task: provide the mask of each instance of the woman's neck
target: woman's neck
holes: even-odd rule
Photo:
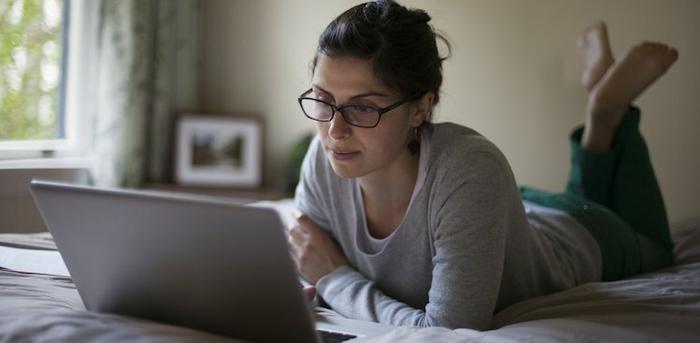
[[[419,163],[419,154],[412,155],[407,150],[396,162],[384,169],[362,177],[358,178],[363,197],[364,206],[370,232],[376,237],[384,237],[391,233],[400,223],[408,207],[417,179]]]

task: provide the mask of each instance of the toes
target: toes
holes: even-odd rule
[[[679,55],[677,49],[676,49],[672,47],[668,47],[668,51],[667,54],[668,58],[671,63],[675,62],[678,59]]]

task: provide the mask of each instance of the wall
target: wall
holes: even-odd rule
[[[519,182],[551,190],[562,189],[568,170],[567,134],[583,117],[586,97],[578,81],[581,67],[576,54],[576,38],[585,27],[597,19],[608,22],[614,54],[620,58],[630,46],[645,39],[670,43],[680,51],[680,59],[672,69],[637,101],[643,110],[642,131],[647,139],[672,222],[676,224],[700,217],[700,184],[696,179],[700,172],[700,144],[695,133],[700,125],[700,0],[621,0],[615,1],[541,0],[521,1],[499,0],[449,1],[412,0],[402,2],[408,6],[424,8],[432,15],[434,26],[446,33],[453,45],[453,57],[446,62],[444,93],[435,121],[452,121],[475,128],[496,143],[508,157]],[[264,117],[266,124],[266,180],[269,185],[281,175],[291,143],[313,128],[312,123],[304,118],[295,99],[309,85],[310,75],[308,66],[314,52],[317,37],[331,19],[359,1],[207,0],[205,4],[205,67],[202,90],[204,110],[255,113]]]
[[[78,167],[66,167],[26,168],[6,167],[0,164],[0,233],[30,233],[48,231],[39,213],[30,192],[30,183],[32,179],[83,184],[89,184],[89,173],[86,169]]]

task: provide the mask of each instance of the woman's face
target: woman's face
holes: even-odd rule
[[[413,134],[413,128],[419,126],[425,118],[425,113],[421,113],[421,108],[413,103],[407,103],[382,115],[378,125],[372,128],[361,128],[347,124],[340,113],[336,112],[331,122],[317,122],[317,128],[326,154],[335,173],[341,177],[362,177],[370,174],[400,172],[402,165],[401,161],[410,161],[411,156],[407,145]],[[387,87],[375,76],[369,61],[352,57],[331,57],[320,53],[314,72],[312,83],[312,92],[307,96],[317,98],[340,107],[346,105],[367,105],[379,108],[386,107],[404,99]]]

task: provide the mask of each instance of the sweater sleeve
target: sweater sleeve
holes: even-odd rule
[[[431,286],[425,308],[414,308],[386,295],[371,281],[351,267],[342,267],[320,279],[316,285],[320,295],[333,309],[348,317],[396,325],[404,325],[421,327],[440,326],[451,328],[469,328],[483,330],[488,328],[495,308],[500,286],[505,256],[505,245],[508,222],[509,205],[517,195],[514,181],[504,158],[490,151],[469,154],[468,159],[456,159],[460,165],[448,165],[443,176],[437,179],[432,192],[433,204],[430,209],[428,224],[432,234],[434,250]]]

